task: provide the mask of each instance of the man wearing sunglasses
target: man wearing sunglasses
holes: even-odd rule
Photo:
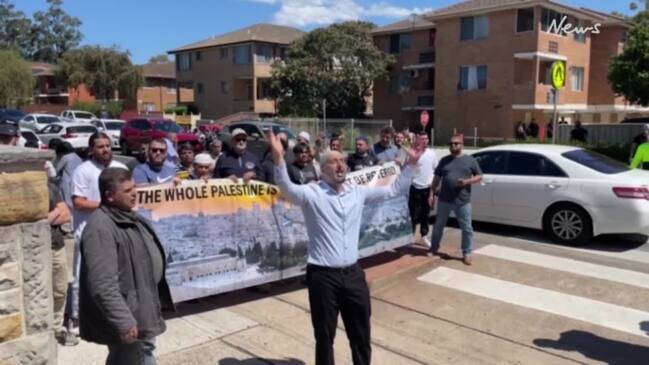
[[[167,162],[167,145],[163,139],[155,139],[150,142],[146,162],[136,166],[133,172],[133,176],[136,185],[165,183],[173,180],[176,173],[176,168],[171,163]]]
[[[435,201],[439,199],[430,250],[435,255],[437,254],[448,217],[453,210],[462,232],[461,246],[463,255],[462,261],[465,265],[472,265],[471,254],[473,242],[473,232],[471,218],[471,206],[470,201],[471,185],[478,183],[482,180],[482,172],[476,160],[472,157],[463,153],[463,135],[457,134],[450,139],[450,154],[441,159],[435,170],[434,177],[430,192],[429,201],[430,206],[434,209]]]
[[[240,177],[246,183],[253,179],[259,179],[264,176],[260,159],[254,154],[247,150],[247,134],[242,128],[237,128],[232,131],[231,149],[220,157],[218,161],[214,172],[215,178],[228,178],[236,182]]]

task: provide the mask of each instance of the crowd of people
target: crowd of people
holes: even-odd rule
[[[370,306],[369,292],[363,271],[358,264],[358,244],[363,206],[367,202],[378,201],[399,195],[407,196],[413,232],[418,232],[419,242],[433,255],[437,255],[446,222],[451,211],[456,215],[462,234],[462,263],[472,265],[473,232],[471,218],[471,186],[482,181],[482,171],[474,158],[464,153],[463,135],[452,135],[448,146],[450,154],[439,160],[429,145],[427,132],[422,129],[412,134],[387,127],[381,130],[379,140],[373,144],[364,136],[355,138],[355,150],[347,155],[342,149],[344,135],[333,134],[325,147],[322,143],[312,143],[308,132],[299,132],[297,142],[291,149],[286,134],[267,133],[268,147],[262,157],[248,150],[248,134],[242,129],[233,129],[230,141],[211,140],[206,152],[196,153],[193,145],[177,144],[173,135],[151,141],[139,151],[134,166],[128,167],[113,158],[110,138],[100,131],[90,136],[87,160],[83,161],[66,142],[54,142],[56,157],[53,167],[54,175],[49,184],[50,212],[48,219],[52,229],[54,316],[56,338],[64,345],[76,345],[79,337],[107,346],[109,350],[107,364],[154,364],[155,338],[166,330],[162,309],[173,305],[165,277],[166,257],[161,241],[148,221],[133,211],[138,186],[165,183],[182,184],[184,180],[205,180],[224,177],[240,184],[255,180],[277,184],[286,198],[303,209],[309,239],[306,276],[315,340],[316,364],[333,364],[333,344],[338,314],[341,314],[348,335],[354,364],[369,364],[371,359]],[[394,161],[403,170],[390,186],[370,187],[346,183],[348,173]],[[74,240],[73,281],[69,289],[65,249],[65,225],[71,222]],[[639,166],[649,164],[649,124],[638,141],[634,162]],[[15,126],[0,124],[0,144],[15,144],[17,133]],[[431,234],[429,225],[430,210],[436,208],[438,214]],[[224,141],[230,147],[224,151]]]

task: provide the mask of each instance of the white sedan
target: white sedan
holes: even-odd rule
[[[111,139],[112,148],[120,148],[119,142],[122,129],[126,123],[126,121],[117,119],[98,119],[90,122],[95,126],[101,131],[105,132]]]
[[[96,127],[90,124],[83,122],[67,122],[63,123],[54,123],[49,125],[40,131],[38,135],[42,142],[48,145],[52,139],[60,139],[69,143],[76,149],[88,148],[89,138],[90,136],[98,131]]]
[[[503,145],[484,148],[472,154],[483,171],[483,182],[472,187],[472,212],[474,220],[540,229],[542,229],[555,240],[567,244],[583,243],[600,234],[638,234],[649,235],[649,171],[633,170],[624,164],[588,150],[569,146],[524,144],[520,145]]]
[[[39,131],[46,126],[52,123],[59,123],[64,122],[58,116],[50,114],[42,114],[32,113],[24,116],[19,122],[20,128],[27,128],[35,131]]]

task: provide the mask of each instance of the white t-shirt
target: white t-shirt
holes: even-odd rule
[[[412,184],[415,188],[420,189],[428,188],[431,186],[434,176],[434,171],[438,163],[438,160],[435,151],[432,149],[427,149],[417,162],[417,168],[413,179]]]
[[[72,181],[73,189],[72,196],[84,197],[90,201],[96,202],[100,202],[101,198],[98,183],[99,175],[105,167],[90,159],[79,165],[74,171]],[[73,227],[76,232],[78,227],[82,226],[90,216],[91,212],[83,212],[73,208],[72,206],[73,222]],[[115,167],[127,169],[125,165],[118,161],[112,160],[109,165],[109,167]]]

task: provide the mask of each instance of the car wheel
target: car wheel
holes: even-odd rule
[[[130,151],[128,145],[128,144],[125,140],[121,140],[120,142],[121,154],[125,156],[129,156],[130,155]]]
[[[570,204],[560,204],[551,207],[546,213],[544,217],[544,230],[552,239],[561,243],[569,245],[579,245],[587,243],[593,237],[592,221],[588,213],[582,208],[576,205]]]

